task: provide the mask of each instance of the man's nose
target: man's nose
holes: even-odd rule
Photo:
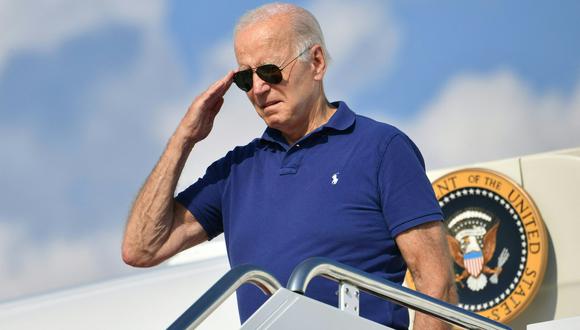
[[[262,94],[270,89],[270,85],[266,82],[260,78],[256,72],[254,72],[253,75],[253,86],[252,88],[255,94]]]

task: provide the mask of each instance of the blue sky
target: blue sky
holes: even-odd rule
[[[0,178],[0,296],[2,300],[136,272],[120,263],[119,248],[125,218],[133,198],[192,98],[234,66],[231,33],[238,15],[265,2],[189,1],[46,1],[0,1],[0,147],[2,151]],[[469,1],[335,1],[315,0],[295,2],[312,11],[319,18],[333,59],[324,84],[330,98],[345,100],[356,112],[397,125],[409,134],[422,150],[430,169],[580,146],[580,3],[576,1]],[[264,127],[241,91],[231,89],[211,136],[194,150],[179,185],[180,189],[202,174],[207,165],[233,147],[261,134]]]

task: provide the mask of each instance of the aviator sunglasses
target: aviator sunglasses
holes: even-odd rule
[[[252,89],[253,83],[253,72],[255,71],[259,78],[268,83],[272,84],[276,84],[280,83],[283,79],[282,72],[285,68],[296,60],[307,51],[311,48],[309,47],[304,50],[298,55],[287,63],[281,67],[273,64],[267,64],[259,66],[255,68],[250,68],[234,73],[233,80],[238,87],[243,91],[248,92]]]

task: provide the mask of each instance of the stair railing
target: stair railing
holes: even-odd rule
[[[451,304],[438,300],[416,291],[401,286],[379,277],[329,259],[320,257],[314,257],[304,261],[295,268],[290,277],[286,288],[300,294],[304,294],[309,283],[314,277],[321,276],[340,283],[339,308],[349,312],[358,314],[358,292],[353,296],[353,290],[347,290],[353,286],[375,296],[382,298],[432,316],[458,326],[470,329],[510,329],[508,326],[460,308]],[[350,305],[345,307],[347,301]]]
[[[249,265],[243,265],[234,268],[229,271],[221,278],[180,316],[177,320],[169,326],[169,330],[194,329],[202,322],[230,296],[242,285],[246,283],[251,283],[257,286],[267,295],[272,295],[281,287],[280,283],[269,273],[257,267]]]

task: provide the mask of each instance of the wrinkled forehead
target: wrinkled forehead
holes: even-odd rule
[[[278,64],[289,56],[291,56],[294,49],[295,40],[294,35],[287,22],[281,19],[272,18],[262,22],[254,23],[239,30],[234,39],[234,49],[237,61],[240,66],[254,66],[269,63]]]

